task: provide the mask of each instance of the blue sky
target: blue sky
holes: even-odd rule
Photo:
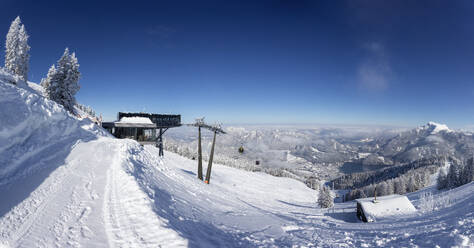
[[[191,122],[195,117],[206,116],[207,120],[228,123],[303,123],[376,124],[414,126],[421,125],[431,120],[459,128],[471,126],[474,122],[474,1],[181,1],[49,1],[1,0],[0,5],[0,35],[5,35],[12,20],[19,14],[30,36],[31,56],[29,78],[37,83],[61,55],[66,46],[75,51],[81,65],[81,89],[77,95],[78,102],[91,106],[109,120],[114,119],[118,111],[138,111],[182,114],[184,121]]]

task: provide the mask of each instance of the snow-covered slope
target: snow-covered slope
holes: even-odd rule
[[[68,114],[59,106],[32,91],[4,83],[0,80],[0,247],[246,247],[289,247],[293,246],[324,247],[420,246],[425,247],[463,245],[472,245],[474,224],[474,183],[446,192],[435,192],[434,198],[439,204],[430,210],[370,224],[357,222],[355,215],[355,202],[336,204],[335,209],[328,212],[316,206],[317,194],[302,183],[291,179],[244,171],[215,164],[210,185],[205,184],[195,176],[196,162],[168,152],[165,158],[159,158],[157,148],[139,145],[136,141],[114,139],[87,120],[79,120]],[[408,195],[416,207],[426,205],[420,194]]]

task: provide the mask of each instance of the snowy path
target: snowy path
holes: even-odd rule
[[[49,175],[40,186],[33,191],[30,196],[16,206],[4,216],[0,217],[0,244],[16,247],[132,247],[156,247],[160,245],[186,246],[186,241],[182,239],[172,230],[164,227],[165,221],[161,220],[154,214],[150,200],[139,188],[135,180],[129,175],[125,173],[121,166],[125,158],[127,142],[117,142],[109,137],[86,143],[78,143],[67,157],[65,164],[60,166]],[[16,188],[10,187],[11,192]]]

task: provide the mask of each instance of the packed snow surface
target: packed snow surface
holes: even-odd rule
[[[406,196],[398,195],[392,195],[377,197],[376,202],[374,197],[359,199],[355,200],[362,205],[361,206],[367,219],[372,221],[377,220],[381,218],[388,217],[392,217],[398,215],[408,215],[413,214],[417,211],[414,206]]]
[[[153,123],[149,118],[145,117],[123,117],[117,122],[120,123],[126,123],[143,124],[153,124]]]
[[[317,207],[317,193],[298,181],[235,169],[215,164],[209,186],[196,178],[196,162],[166,151],[164,158],[159,157],[157,147],[143,146],[132,140],[119,140],[111,137],[87,119],[79,120],[65,112],[63,108],[35,93],[0,81],[0,178],[0,247],[293,247],[392,247],[429,247],[472,246],[474,225],[474,183],[448,191],[439,192],[432,188],[424,189],[433,193],[433,204],[426,204],[421,192],[407,195],[416,207],[424,206],[425,211],[391,220],[383,220],[370,224],[358,222],[355,212],[355,202],[336,204],[334,209],[328,210]]]

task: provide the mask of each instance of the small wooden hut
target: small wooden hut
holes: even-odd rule
[[[379,219],[401,215],[413,214],[416,210],[415,208],[407,197],[402,195],[392,194],[394,195],[383,196],[375,198],[375,197],[356,199],[357,207],[357,216],[361,221],[368,222],[373,222]]]

